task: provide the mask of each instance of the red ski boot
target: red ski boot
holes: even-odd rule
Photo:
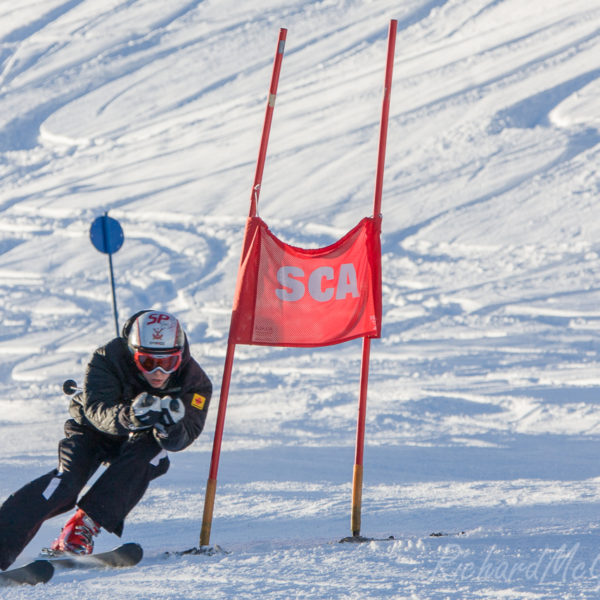
[[[69,519],[61,531],[60,536],[51,544],[51,550],[58,553],[63,552],[84,555],[93,553],[94,544],[93,537],[99,534],[100,530],[100,526],[93,521],[82,509],[78,509],[76,513]]]

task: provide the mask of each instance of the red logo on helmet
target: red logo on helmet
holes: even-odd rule
[[[159,340],[163,339],[163,336],[162,331],[165,329],[163,328],[153,328],[153,332],[154,332],[152,336],[153,340]]]
[[[163,321],[169,320],[169,315],[162,313],[153,313],[148,316],[147,321],[148,325],[156,323],[160,324]]]

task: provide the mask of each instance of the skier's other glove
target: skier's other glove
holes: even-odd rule
[[[152,428],[159,420],[162,414],[161,399],[146,392],[141,392],[134,400],[130,408],[129,419],[130,423],[129,430],[136,431]]]
[[[163,438],[168,437],[168,430],[185,416],[185,407],[181,399],[168,396],[164,396],[161,401],[161,406],[162,412],[159,420],[154,426],[159,436]]]

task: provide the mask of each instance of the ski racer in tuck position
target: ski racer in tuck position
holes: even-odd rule
[[[0,567],[3,571],[11,565],[47,519],[77,507],[75,514],[70,518],[51,547],[53,553],[90,554],[93,550],[93,539],[102,528],[121,537],[126,516],[141,499],[150,481],[165,473],[170,465],[167,451],[182,451],[197,438],[203,429],[212,392],[212,384],[198,363],[191,357],[187,338],[178,320],[169,313],[147,310],[136,313],[124,325],[122,334],[95,351],[87,367],[82,391],[74,396],[69,409],[71,418],[65,422],[65,437],[58,444],[58,468],[32,481],[10,496],[0,508]],[[83,487],[102,464],[108,465],[106,469],[82,497],[78,498]]]

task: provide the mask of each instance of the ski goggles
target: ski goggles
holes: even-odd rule
[[[166,374],[170,374],[177,370],[181,364],[182,360],[182,351],[169,354],[153,354],[137,350],[134,354],[134,361],[137,367],[142,371],[149,374],[159,370]]]

